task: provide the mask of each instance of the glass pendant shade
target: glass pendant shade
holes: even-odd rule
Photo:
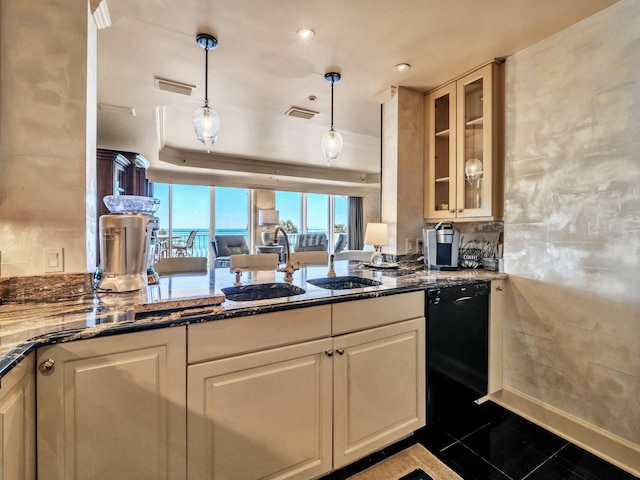
[[[324,156],[328,164],[332,160],[337,159],[341,152],[343,143],[342,137],[340,133],[332,129],[323,135],[322,142],[322,148]]]
[[[220,126],[220,119],[218,114],[206,104],[195,111],[193,118],[197,139],[203,143],[209,153],[212,145],[216,141]]]
[[[338,132],[334,130],[333,114],[334,100],[334,83],[339,81],[341,79],[341,75],[336,72],[329,72],[324,75],[325,80],[331,83],[331,121],[330,130],[323,135],[321,143],[323,152],[327,165],[330,165],[330,161],[338,158],[341,152],[343,144],[342,135]]]
[[[212,109],[208,105],[208,54],[209,50],[217,47],[218,43],[217,39],[211,35],[204,33],[199,33],[196,37],[197,44],[205,50],[205,96],[204,105],[194,112],[193,121],[197,139],[204,144],[209,154],[211,147],[217,138],[220,126],[220,116]]]
[[[478,179],[482,177],[483,171],[483,164],[479,159],[475,158],[470,158],[472,159],[467,160],[465,164],[465,175],[469,181]]]

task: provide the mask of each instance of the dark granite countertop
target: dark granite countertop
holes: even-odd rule
[[[482,281],[507,278],[505,274],[481,270],[462,270],[454,272],[440,272],[425,270],[420,262],[401,262],[398,268],[388,269],[366,268],[353,261],[335,261],[336,275],[353,275],[378,280],[382,285],[351,290],[329,290],[306,283],[308,279],[327,277],[327,266],[308,266],[295,272],[293,284],[307,291],[302,295],[245,302],[226,301],[221,302],[221,289],[233,285],[236,276],[227,269],[213,269],[202,275],[188,274],[163,276],[158,284],[149,286],[136,292],[117,294],[92,293],[69,299],[51,302],[13,302],[0,304],[0,378],[27,355],[39,346],[56,343],[165,327],[302,307],[388,295],[409,291]],[[282,282],[284,274],[272,271],[244,271],[241,279],[243,284]]]

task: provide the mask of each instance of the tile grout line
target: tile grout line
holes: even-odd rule
[[[441,453],[459,443],[461,444],[462,443],[460,440],[456,439],[455,438],[454,442],[441,449],[440,450]]]
[[[560,448],[555,452],[547,458],[522,478],[522,480],[525,480],[531,475],[554,457],[556,456],[564,449],[569,445],[569,442],[568,442]]]
[[[479,427],[471,432],[461,437],[459,440],[461,442],[470,436],[491,425],[491,422],[488,422],[483,425]]]
[[[502,474],[507,478],[510,480],[515,480],[515,479],[499,468],[488,460],[463,443],[461,443],[462,446],[468,450],[474,455],[476,456]]]

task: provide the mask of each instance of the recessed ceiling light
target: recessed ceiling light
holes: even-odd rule
[[[296,31],[297,37],[303,40],[308,40],[312,39],[315,35],[315,31],[313,29],[309,28],[302,28]]]
[[[410,69],[410,65],[407,63],[402,63],[395,65],[393,68],[394,71],[398,72],[402,72],[406,71]]]

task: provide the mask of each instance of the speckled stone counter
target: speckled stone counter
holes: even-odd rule
[[[227,269],[213,269],[205,274],[187,274],[162,276],[159,283],[131,293],[113,294],[86,293],[80,296],[49,302],[6,302],[0,305],[0,378],[29,353],[42,345],[186,324],[322,304],[388,295],[414,290],[506,278],[505,274],[481,270],[462,270],[455,272],[440,272],[425,270],[421,263],[401,263],[397,269],[377,269],[362,267],[358,262],[336,261],[335,268],[337,275],[353,275],[380,281],[382,285],[348,290],[329,290],[307,283],[308,279],[327,277],[327,266],[309,266],[295,272],[293,284],[304,289],[305,293],[295,296],[243,302],[223,301],[221,289],[233,285],[236,276]],[[242,273],[242,284],[282,282],[284,274],[272,271],[247,271]]]

